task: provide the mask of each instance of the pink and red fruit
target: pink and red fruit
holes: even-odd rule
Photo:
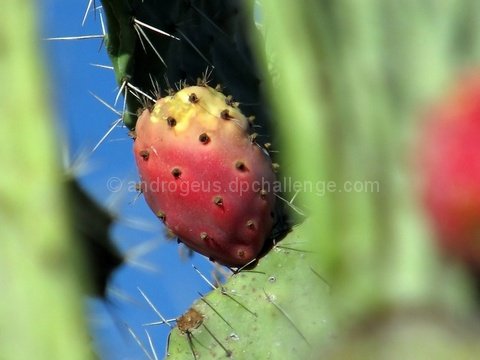
[[[439,241],[445,252],[465,261],[471,266],[480,269],[480,74],[470,75],[460,82],[456,88],[442,100],[431,110],[422,139],[421,154],[424,179],[424,200]]]
[[[139,118],[135,130],[134,154],[142,181],[142,191],[149,206],[174,234],[190,248],[220,263],[231,266],[242,266],[257,257],[272,229],[275,198],[273,186],[275,179],[270,158],[249,136],[248,130],[250,125],[247,119],[231,101],[221,93],[207,86],[194,86],[182,89],[175,94],[159,99],[152,110],[145,110]]]

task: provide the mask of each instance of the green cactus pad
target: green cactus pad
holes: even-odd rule
[[[193,314],[201,314],[203,320],[191,315],[191,326],[183,317],[170,334],[167,359],[223,359],[228,356],[237,359],[304,359],[316,344],[328,342],[332,334],[332,326],[328,308],[330,286],[316,270],[310,259],[311,255],[304,239],[301,228],[297,228],[289,236],[276,246],[250,270],[244,270],[234,275],[221,287],[202,297],[192,306]],[[186,313],[192,315],[192,309]]]

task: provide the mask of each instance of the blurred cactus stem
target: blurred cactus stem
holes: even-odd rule
[[[480,6],[471,1],[404,1],[400,7],[396,1],[350,0],[289,2],[280,4],[274,0],[261,1],[269,68],[273,69],[276,80],[270,90],[285,150],[283,160],[302,182],[325,185],[333,181],[332,190],[316,187],[303,193],[303,202],[312,212],[308,240],[316,250],[318,271],[332,286],[330,309],[344,329],[354,327],[359,345],[364,340],[372,345],[362,353],[363,358],[397,358],[407,349],[418,358],[448,358],[441,350],[434,356],[436,346],[445,340],[445,329],[451,329],[450,318],[463,319],[456,325],[468,332],[479,334],[464,321],[472,314],[471,288],[464,273],[442,261],[429,240],[430,235],[415,187],[417,179],[413,169],[415,130],[419,125],[422,109],[445,88],[463,66],[478,62],[478,34],[473,19],[480,14]],[[447,345],[473,355],[470,339],[454,336]],[[375,187],[349,191],[343,187],[347,182],[376,185]],[[395,347],[382,343],[382,330],[387,328],[391,327],[385,338],[394,339]],[[362,358],[345,356],[352,349],[339,340],[338,347],[346,349],[336,358]],[[429,345],[421,346],[416,339],[428,339]],[[467,46],[458,46],[459,38],[464,42]],[[402,332],[416,335],[402,337]],[[259,54],[265,46],[260,42]],[[428,326],[419,325],[423,320]]]
[[[54,144],[58,144],[47,96],[48,88],[41,61],[35,3],[33,0],[7,0],[2,2],[2,10],[0,14],[0,77],[2,84],[0,91],[0,116],[3,125],[0,135],[0,163],[2,170],[0,181],[0,276],[1,291],[0,312],[0,358],[8,360],[40,359],[93,359],[85,323],[79,274],[83,273],[79,265],[81,259],[75,247],[69,229],[61,171],[59,167],[60,151]]]

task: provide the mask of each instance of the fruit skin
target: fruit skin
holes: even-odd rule
[[[470,266],[480,270],[480,72],[475,74],[468,74],[451,93],[446,96],[429,114],[422,140],[421,153],[424,178],[424,200],[439,242],[445,252],[463,260]]]
[[[135,131],[134,153],[142,181],[142,191],[149,206],[154,212],[179,239],[192,249],[203,254],[220,263],[232,266],[244,265],[256,257],[262,249],[265,241],[272,229],[275,198],[273,188],[275,177],[270,159],[264,150],[249,137],[250,123],[231,100],[209,86],[194,86],[184,88],[172,96],[164,97],[157,101],[153,109],[145,109],[138,120]]]

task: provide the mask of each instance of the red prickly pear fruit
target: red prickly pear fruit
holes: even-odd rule
[[[134,154],[143,185],[143,193],[148,204],[161,221],[190,248],[224,265],[239,266],[246,264],[257,257],[273,227],[273,216],[275,203],[274,184],[275,179],[270,158],[263,149],[249,138],[249,121],[228,97],[208,86],[185,87],[173,95],[164,97],[157,101],[152,111],[144,110],[137,122],[135,131]]]
[[[480,74],[471,74],[462,80],[455,89],[432,108],[428,115],[420,146],[423,181],[423,194],[427,212],[431,219],[438,241],[445,252],[465,262],[474,269],[480,270]]]

